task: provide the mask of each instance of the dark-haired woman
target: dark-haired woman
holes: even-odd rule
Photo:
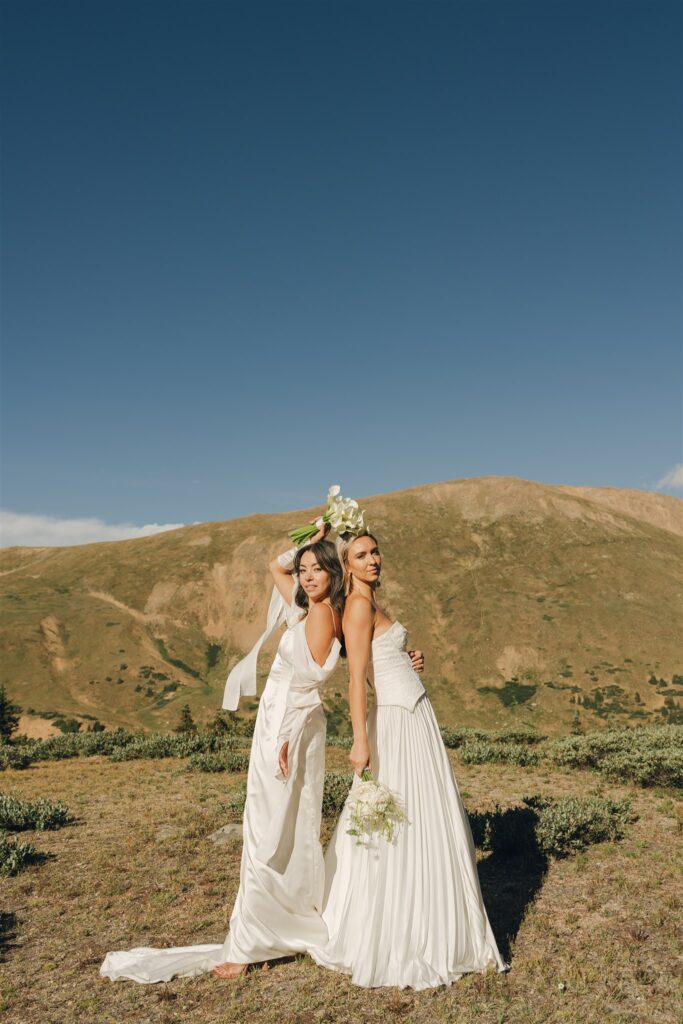
[[[318,689],[334,669],[342,649],[343,576],[334,545],[323,539],[329,528],[326,524],[307,546],[279,557],[269,564],[276,587],[288,607],[288,629],[284,632],[259,705],[248,774],[240,884],[224,948],[224,962],[212,969],[217,976],[232,978],[244,972],[249,964],[305,951],[327,934],[320,915],[324,885],[324,861],[319,835],[324,778],[326,720]]]
[[[243,846],[239,888],[225,943],[162,949],[142,948],[107,953],[99,973],[114,980],[125,977],[142,983],[167,981],[176,976],[191,976],[211,970],[220,977],[233,978],[245,972],[249,964],[307,951],[310,946],[324,944],[328,935],[320,914],[324,884],[324,865],[319,837],[324,771],[325,717],[317,690],[336,666],[342,646],[343,576],[334,545],[324,539],[329,527],[324,525],[307,546],[285,552],[269,564],[275,585],[269,608],[267,628],[250,653],[229,674],[222,707],[235,711],[241,694],[256,694],[256,659],[262,643],[278,625],[286,624],[260,701],[251,748],[243,826]]]

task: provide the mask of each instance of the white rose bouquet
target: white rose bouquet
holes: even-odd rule
[[[362,773],[360,782],[355,789],[350,807],[348,834],[355,836],[357,840],[357,845],[362,844],[364,838],[370,840],[374,834],[382,835],[389,843],[393,841],[395,830],[407,819],[396,795],[390,790],[372,777],[367,767]]]
[[[304,544],[317,533],[324,523],[328,523],[338,534],[346,532],[357,532],[364,528],[364,512],[360,510],[356,500],[344,498],[341,494],[341,489],[339,485],[332,485],[328,491],[326,512],[313,523],[289,531],[288,535],[298,548]]]

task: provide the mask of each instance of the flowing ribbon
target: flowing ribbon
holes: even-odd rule
[[[228,676],[225,686],[222,708],[226,710],[237,711],[240,695],[255,696],[257,683],[257,660],[260,649],[276,628],[283,624],[294,625],[301,617],[303,610],[294,605],[288,605],[277,587],[273,587],[267,614],[266,628],[247,655],[233,667]],[[278,561],[285,569],[293,565],[296,548],[292,548],[278,557]]]

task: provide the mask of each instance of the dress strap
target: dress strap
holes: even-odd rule
[[[333,620],[333,631],[336,638],[339,639],[337,632],[337,623],[334,610],[331,604],[328,606],[330,610]]]

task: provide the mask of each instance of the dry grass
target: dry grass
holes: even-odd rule
[[[0,1007],[16,1024],[70,1024],[74,1022],[221,1024],[251,1021],[278,1024],[316,1024],[320,1022],[457,1022],[461,1024],[601,1024],[605,1021],[667,1023],[682,1020],[680,938],[680,802],[671,794],[603,784],[592,775],[531,768],[455,765],[466,806],[479,809],[516,804],[523,792],[632,795],[638,816],[621,845],[604,844],[568,860],[551,862],[546,869],[489,856],[480,861],[480,878],[494,932],[512,968],[508,974],[469,975],[450,987],[424,992],[361,989],[303,957],[256,969],[237,982],[220,981],[211,975],[148,986],[102,979],[97,972],[106,951],[139,945],[166,946],[223,940],[238,881],[240,843],[216,848],[206,837],[226,820],[220,804],[242,777],[185,775],[179,761],[150,761],[114,764],[98,758],[42,764],[3,775],[2,790],[26,797],[48,796],[65,800],[79,821],[57,832],[27,834],[36,847],[51,854],[49,860],[3,882]],[[346,766],[344,752],[329,750],[330,768]]]

